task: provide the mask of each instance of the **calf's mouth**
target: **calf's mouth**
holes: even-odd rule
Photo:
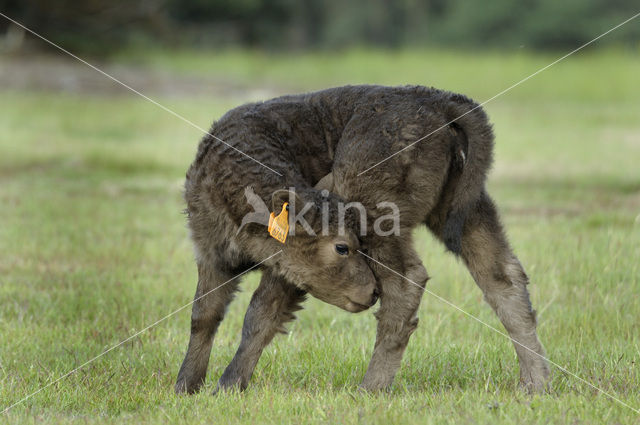
[[[374,305],[377,301],[377,297],[375,297],[370,304],[362,304],[354,301],[348,298],[348,301],[345,310],[350,312],[352,313],[356,313],[364,311],[368,309]]]

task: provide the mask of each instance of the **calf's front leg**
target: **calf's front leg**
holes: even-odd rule
[[[381,287],[380,308],[375,314],[378,321],[376,340],[372,357],[361,386],[364,390],[371,391],[387,389],[393,382],[395,376],[400,367],[402,358],[410,337],[417,327],[418,323],[418,309],[428,276],[426,270],[419,260],[417,253],[408,245],[402,249],[403,255],[400,260],[393,261],[391,256],[380,256],[374,260],[381,262],[372,265],[378,272]],[[400,276],[385,268],[382,264],[406,277]],[[388,244],[389,249],[398,249],[393,247]]]
[[[198,391],[204,382],[211,352],[213,339],[237,288],[240,278],[234,278],[228,268],[212,259],[206,257],[198,261],[198,282],[192,309],[191,324],[191,333],[186,355],[179,371],[175,387],[175,392],[192,394]]]
[[[263,272],[260,284],[254,293],[244,319],[241,343],[233,359],[219,380],[215,392],[222,389],[237,388],[243,391],[247,386],[263,350],[270,342],[277,332],[287,333],[284,327],[285,323],[294,319],[294,312],[301,309],[300,305],[306,297],[306,292],[289,283],[282,278],[274,275],[268,270]]]

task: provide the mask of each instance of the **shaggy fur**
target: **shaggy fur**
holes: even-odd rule
[[[355,313],[374,304],[379,294],[378,329],[374,352],[361,387],[373,391],[391,386],[410,336],[418,325],[417,312],[428,275],[412,245],[411,232],[416,226],[425,225],[454,253],[461,257],[512,338],[520,361],[521,384],[532,391],[543,389],[549,373],[536,332],[535,316],[526,287],[527,277],[506,240],[494,205],[484,188],[492,157],[493,135],[484,111],[464,96],[421,86],[401,87],[355,86],[330,89],[305,95],[288,96],[233,109],[211,128],[212,134],[282,174],[278,176],[238,152],[208,136],[201,141],[196,158],[187,174],[185,195],[199,274],[196,298],[281,249],[282,253],[261,265],[264,274],[245,317],[240,349],[218,383],[218,388],[246,387],[263,348],[299,307],[306,293]],[[176,384],[176,391],[195,392],[204,380],[213,337],[238,284],[237,279],[194,303],[189,347]],[[268,236],[265,227],[251,223],[238,231],[242,218],[252,210],[242,195],[248,185],[277,212],[285,200],[281,189],[295,188],[294,203],[311,202],[317,207],[305,215],[315,232],[320,235],[319,210],[324,201],[329,203],[329,236],[311,236],[299,230],[283,245]],[[337,233],[337,201],[360,201],[367,209],[369,229],[366,236],[357,238],[357,217],[349,216],[345,236]],[[400,233],[384,237],[376,235],[372,226],[382,213],[376,206],[379,202],[394,202],[400,209]],[[337,255],[335,245],[348,244],[349,255]],[[364,170],[398,152],[395,156],[361,175]],[[422,141],[402,150],[429,133]],[[406,277],[399,276],[379,263]]]

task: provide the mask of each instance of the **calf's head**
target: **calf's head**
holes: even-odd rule
[[[275,192],[272,197],[272,209],[278,214],[288,203],[290,232],[282,248],[283,252],[278,261],[281,273],[291,281],[317,298],[351,312],[359,312],[367,309],[376,303],[378,296],[377,282],[364,256],[359,253],[360,243],[357,235],[355,218],[340,210],[339,205],[341,201],[338,197],[315,189],[307,189],[302,191],[280,190]]]

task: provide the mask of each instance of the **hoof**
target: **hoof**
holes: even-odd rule
[[[216,395],[221,392],[228,393],[236,392],[238,393],[242,392],[246,389],[247,385],[241,383],[239,379],[237,380],[224,380],[220,379],[212,393],[212,395]]]
[[[194,394],[198,392],[202,384],[194,385],[189,386],[184,380],[178,380],[175,385],[174,388],[176,394],[179,395],[187,394],[190,395]]]
[[[548,393],[550,390],[550,370],[546,364],[541,367],[537,371],[524,374],[521,375],[519,387],[526,393],[531,395]]]

